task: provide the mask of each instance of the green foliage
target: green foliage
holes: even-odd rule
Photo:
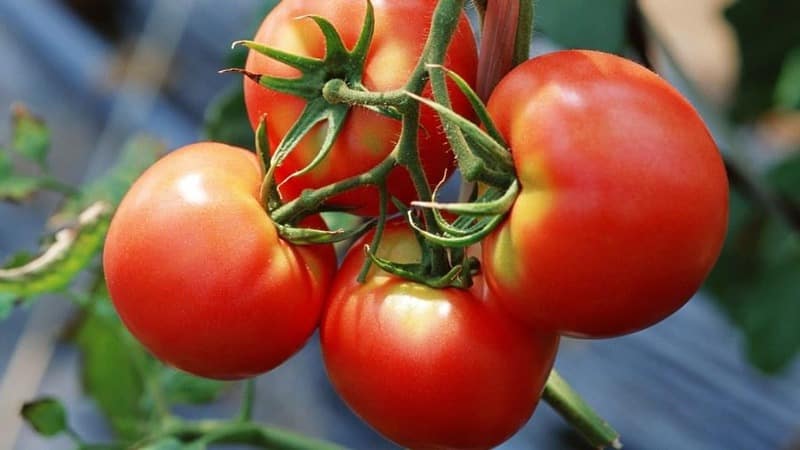
[[[110,218],[110,212],[101,205],[97,203],[93,209],[87,211],[75,226],[60,231],[56,234],[54,242],[37,258],[23,265],[0,270],[0,293],[22,299],[31,299],[42,294],[61,291],[68,286],[72,281],[95,257],[102,246]]]
[[[163,143],[147,136],[138,136],[127,142],[121,152],[117,163],[100,178],[81,188],[79,195],[70,198],[61,210],[51,218],[50,225],[55,228],[75,220],[82,210],[97,201],[101,201],[116,207],[132,184],[146,169],[166,152]]]
[[[237,83],[218,95],[206,111],[204,130],[206,137],[210,140],[253,150],[255,137],[244,106],[244,92],[241,83]]]
[[[247,149],[254,150],[255,135],[249,121],[244,102],[244,94],[242,82],[238,79],[230,87],[216,96],[206,110],[203,127],[204,133],[207,139]],[[237,47],[232,50],[226,63],[227,67],[243,68],[249,51],[243,47]],[[277,4],[277,0],[263,1],[263,11],[253,17],[262,18]],[[258,23],[254,23],[250,35],[254,34]]]
[[[780,107],[784,109],[791,109],[800,110],[800,46],[798,46],[788,55],[785,61],[778,80],[775,92],[775,103]]]
[[[741,59],[740,80],[731,114],[735,121],[750,121],[774,106],[773,102],[776,98],[775,89],[782,71],[790,70],[789,77],[796,69],[784,68],[789,54],[800,47],[800,27],[797,22],[800,15],[800,3],[796,0],[739,0],[726,10],[725,15],[736,31],[740,50]],[[781,89],[791,90],[790,86]]]
[[[623,51],[626,43],[626,29],[628,16],[630,9],[630,0],[540,0],[535,3],[535,27],[560,45],[569,48],[594,49],[614,53],[619,53]]]
[[[12,150],[32,161],[37,163],[43,170],[46,166],[46,160],[50,149],[51,137],[49,128],[47,128],[42,120],[32,115],[25,107],[17,105],[13,110],[12,115]]]
[[[168,403],[173,405],[182,404],[204,404],[212,402],[216,400],[225,388],[226,384],[218,381],[196,377],[170,368],[162,368],[159,382],[164,392],[165,399]]]
[[[131,341],[104,294],[100,294],[93,300],[93,306],[89,309],[76,330],[73,339],[81,351],[82,357],[81,378],[84,391],[91,395],[102,411],[108,417],[113,428],[121,438],[131,441],[141,437],[147,431],[142,425],[147,421],[149,414],[142,399],[145,393],[142,375],[143,368],[137,365],[146,358],[144,352],[140,347],[131,345]]]
[[[743,332],[746,339],[747,354],[752,363],[766,372],[774,373],[784,368],[800,350],[800,329],[797,325],[800,320],[800,234],[784,223],[767,214],[761,206],[733,190],[732,195],[728,238],[721,257],[707,284],[715,295],[720,306]],[[768,185],[778,197],[785,199],[786,205],[800,205],[800,156],[782,164],[772,170],[767,178]]]
[[[52,437],[68,430],[67,421],[67,415],[63,406],[58,400],[51,398],[44,398],[26,404],[22,407],[21,414],[25,419],[39,434],[48,437]]]

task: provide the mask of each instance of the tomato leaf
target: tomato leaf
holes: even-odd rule
[[[0,148],[0,200],[20,201],[30,196],[39,189],[41,182],[37,177],[25,176],[19,175],[15,173],[13,164],[10,154],[7,150]]]
[[[11,295],[22,298],[30,299],[41,294],[61,291],[92,261],[101,248],[110,219],[110,212],[104,204],[98,203],[83,212],[75,224],[56,233],[54,241],[37,257],[19,266],[0,269],[0,294]]]
[[[140,448],[140,450],[188,450],[192,448],[197,448],[198,450],[202,447],[196,446],[192,446],[183,444],[182,442],[174,438],[166,438],[166,439],[158,441]]]
[[[222,382],[193,376],[170,368],[165,367],[161,374],[161,383],[167,402],[171,404],[203,404],[215,401],[227,386],[227,384]]]
[[[800,319],[800,234],[766,214],[762,209],[734,190],[731,196],[729,233],[723,252],[707,283],[722,309],[742,331],[746,340],[745,346],[748,357],[755,366],[768,373],[775,373],[786,367],[800,350],[800,327],[796,327]],[[767,181],[772,190],[790,205],[800,205],[800,156],[783,163],[768,174]]]
[[[50,148],[51,140],[51,135],[49,129],[42,120],[34,116],[25,107],[17,105],[13,108],[12,115],[12,150],[32,161],[37,163],[44,170],[46,166],[46,159]]]
[[[775,93],[775,100],[777,105],[785,109],[791,109],[800,110],[800,46],[798,46],[787,56],[779,76]]]
[[[237,83],[233,86],[224,91],[215,98],[206,111],[204,123],[204,133],[209,140],[215,141],[253,150],[255,137],[247,115],[244,100],[244,93],[241,83]]]
[[[12,312],[16,302],[18,296],[8,293],[4,292],[0,292],[0,321],[5,320]]]
[[[77,197],[69,200],[59,212],[50,219],[50,226],[57,228],[75,220],[78,214],[89,205],[101,200],[115,208],[134,181],[166,151],[163,143],[146,136],[138,136],[127,142],[124,147],[116,164],[100,178],[83,187]]]
[[[81,377],[83,388],[94,400],[109,420],[113,428],[122,439],[131,440],[140,438],[145,430],[143,426],[148,417],[148,412],[142,400],[144,393],[144,382],[141,371],[136,364],[137,358],[145,358],[144,351],[138,346],[131,345],[131,340],[113,311],[109,301],[101,296],[83,319],[76,331],[73,338],[81,351],[83,362],[81,370]]]
[[[58,400],[51,398],[43,398],[32,402],[24,404],[21,410],[21,414],[37,433],[43,436],[50,437],[57,435],[67,430],[67,415],[63,406]]]
[[[738,0],[725,11],[725,16],[736,31],[741,59],[738,90],[731,112],[732,117],[738,121],[747,121],[755,119],[764,112],[773,107],[774,92],[782,69],[789,53],[800,45],[800,29],[797,25],[797,19],[800,15],[800,2],[793,0]]]
[[[603,1],[589,0],[540,0],[535,3],[535,26],[558,44],[567,48],[576,48],[600,50],[613,53],[620,53],[624,48],[626,40],[626,27],[630,4],[630,0],[607,0]]]

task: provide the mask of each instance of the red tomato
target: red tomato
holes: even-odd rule
[[[370,90],[379,91],[397,89],[405,85],[421,54],[436,2],[431,0],[385,0],[373,2],[375,13],[375,31],[363,74],[363,84]],[[400,133],[400,122],[363,108],[355,107],[351,112],[330,154],[318,167],[309,173],[289,180],[281,188],[282,195],[288,199],[296,198],[304,189],[320,187],[365,172],[385,159],[394,147]],[[360,33],[366,9],[366,0],[313,1],[309,0],[284,0],[278,4],[266,18],[254,38],[257,42],[299,55],[322,58],[325,52],[324,38],[312,20],[297,20],[299,16],[311,14],[320,15],[334,24],[348,49],[354,46]],[[302,98],[273,91],[244,79],[245,99],[251,123],[255,129],[263,113],[268,116],[268,134],[272,149],[276,146],[298,118],[306,103]],[[453,166],[454,159],[436,114],[427,107],[421,111],[420,154],[429,183],[435,184],[441,180],[446,170]],[[448,50],[445,65],[459,73],[473,85],[477,63],[476,45],[466,17],[462,13],[456,34]],[[277,172],[276,179],[281,182],[294,172],[307,166],[317,153],[326,131],[327,125],[318,125],[294,150]],[[370,186],[343,193],[330,201],[332,205],[354,208],[356,213],[363,215],[376,215],[378,211],[378,191]],[[245,66],[249,72],[296,78],[300,72],[252,51]],[[398,166],[389,176],[390,193],[406,203],[416,199],[415,191],[406,171]],[[455,87],[451,91],[454,109],[462,115],[472,116],[470,105]]]
[[[636,331],[656,323],[680,308],[698,289],[719,255],[726,230],[728,206],[728,186],[723,163],[714,141],[695,109],[674,89],[654,73],[630,61],[608,54],[586,51],[560,51],[527,61],[505,77],[488,102],[489,111],[511,148],[522,190],[506,222],[483,243],[483,260],[487,282],[509,312],[527,322],[581,337],[611,337]]]
[[[328,374],[336,390],[356,413],[379,432],[402,446],[415,449],[480,449],[493,447],[508,439],[529,419],[537,403],[556,354],[558,338],[555,334],[540,335],[528,330],[494,307],[480,281],[469,291],[452,288],[436,289],[397,278],[374,268],[365,284],[356,283],[364,258],[363,245],[372,237],[366,237],[353,247],[337,276],[321,327],[322,350]],[[387,228],[378,255],[400,262],[419,262],[420,248],[413,234],[401,225],[395,224]]]
[[[262,176],[255,156],[247,151],[215,143],[199,143],[177,150],[156,163],[139,178],[124,198],[112,221],[105,245],[104,268],[110,294],[118,313],[131,332],[158,358],[185,371],[208,378],[233,379],[250,377],[274,368],[300,349],[316,327],[335,267],[335,256],[330,246],[296,247],[281,240],[259,201],[259,188]]]

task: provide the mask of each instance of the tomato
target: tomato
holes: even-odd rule
[[[103,260],[110,295],[121,318],[134,336],[158,358],[180,369],[208,378],[233,379],[250,377],[274,368],[298,350],[315,330],[335,267],[335,256],[330,246],[296,247],[282,241],[259,201],[259,191],[262,175],[255,156],[247,151],[215,143],[198,143],[173,152],[149,168],[134,184],[121,203],[113,219],[107,236]]]
[[[370,90],[379,91],[403,88],[415,66],[423,49],[436,1],[432,0],[385,0],[373,2],[375,14],[375,32],[363,72],[363,84]],[[394,147],[400,133],[400,122],[366,109],[357,107],[351,109],[350,114],[331,152],[322,163],[308,174],[289,179],[281,187],[281,194],[288,199],[296,198],[304,189],[320,187],[365,172],[385,159]],[[255,36],[255,41],[295,54],[319,58],[325,55],[324,39],[316,24],[310,20],[297,20],[301,16],[311,14],[320,15],[334,24],[348,48],[353,48],[361,30],[366,9],[366,0],[313,1],[309,0],[284,0],[278,4],[266,18]],[[268,134],[272,149],[276,146],[298,118],[306,103],[301,98],[267,89],[246,78],[244,82],[245,99],[250,119],[255,129],[263,114],[267,114]],[[421,131],[419,135],[419,151],[429,183],[436,184],[455,163],[436,113],[424,107],[421,112]],[[475,42],[466,17],[462,13],[455,36],[448,50],[445,65],[463,76],[470,84],[474,85],[477,56]],[[317,153],[328,126],[320,124],[302,140],[275,174],[280,183],[291,174],[307,166]],[[378,192],[374,187],[363,187],[346,192],[332,199],[328,204],[349,208],[362,215],[376,215],[378,211]],[[284,77],[297,77],[300,72],[252,51],[246,65],[247,71]],[[390,193],[406,203],[416,199],[414,187],[405,169],[398,167],[388,176]],[[464,96],[453,86],[451,92],[454,109],[462,115],[472,116],[471,109]]]
[[[509,438],[528,420],[536,406],[556,354],[558,338],[555,334],[538,334],[526,329],[495,307],[480,281],[469,291],[452,288],[435,289],[373,269],[365,284],[355,281],[364,260],[363,244],[371,240],[369,236],[355,245],[346,258],[335,280],[321,327],[322,352],[330,380],[343,399],[358,415],[379,432],[402,446],[415,449],[463,448],[468,449],[491,448]],[[400,262],[417,262],[420,258],[419,245],[412,233],[398,223],[387,228],[378,255]]]
[[[522,320],[578,337],[609,337],[634,332],[658,322],[681,307],[695,293],[719,256],[726,229],[728,205],[728,186],[723,162],[712,138],[698,114],[682,96],[657,75],[632,62],[612,55],[588,51],[560,51],[527,61],[507,75],[492,94],[487,108],[510,147],[522,189],[507,219],[483,244],[483,261],[488,284],[506,309]]]

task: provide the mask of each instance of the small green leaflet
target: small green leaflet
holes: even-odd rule
[[[59,291],[66,287],[73,279],[94,257],[102,246],[111,215],[110,207],[106,203],[98,202],[89,207],[79,217],[77,223],[56,233],[54,242],[38,257],[21,266],[9,268],[0,269],[0,294],[11,295],[22,298],[37,296],[46,293]]]
[[[46,169],[46,161],[51,145],[51,135],[49,129],[42,120],[34,116],[23,105],[15,105],[12,110],[12,150],[26,158],[38,164],[42,169]]]
[[[63,406],[57,399],[51,398],[43,398],[33,402],[27,403],[22,407],[21,413],[24,418],[34,429],[38,433],[43,436],[50,437],[57,435],[67,430],[67,415]]]

